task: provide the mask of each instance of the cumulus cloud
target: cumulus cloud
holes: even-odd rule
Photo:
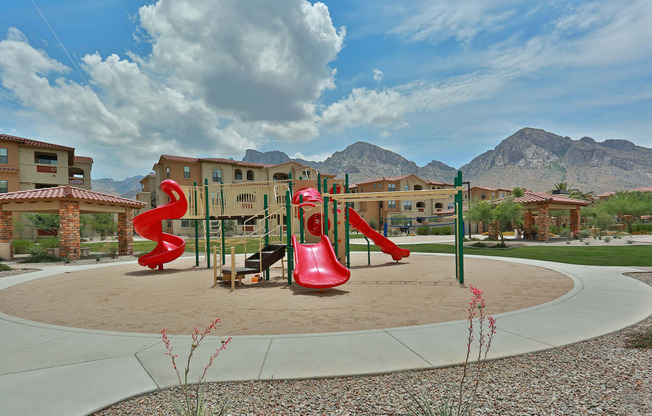
[[[373,78],[376,82],[380,82],[383,78],[384,75],[383,72],[377,69],[374,69],[373,72],[374,73]]]
[[[239,156],[246,149],[266,140],[309,141],[318,135],[316,103],[323,91],[334,87],[335,69],[328,66],[341,49],[345,31],[334,29],[326,5],[299,0],[283,0],[262,3],[251,0],[160,0],[142,7],[138,12],[139,38],[151,42],[151,53],[147,56],[129,54],[127,58],[113,54],[104,58],[97,53],[84,55],[81,66],[88,76],[88,85],[79,84],[66,78],[71,69],[34,47],[18,29],[10,28],[4,40],[0,40],[0,80],[7,93],[22,104],[21,112],[50,140],[76,147],[80,154],[105,155],[111,160],[126,160],[130,168],[142,169],[143,160],[154,162],[163,153],[191,155],[212,154],[222,156]]]

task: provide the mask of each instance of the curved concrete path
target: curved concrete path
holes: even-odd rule
[[[87,415],[120,400],[154,390],[175,385],[176,377],[166,356],[160,336],[156,334],[136,334],[74,329],[38,323],[0,314],[0,414],[25,416],[50,414],[70,416]],[[458,364],[464,360],[467,329],[466,321],[387,329],[306,335],[236,336],[208,373],[208,381],[222,381],[309,378],[372,374],[415,369],[425,369]],[[490,354],[494,359],[543,350],[599,336],[634,324],[652,314],[652,287],[621,274],[641,270],[636,268],[581,266],[530,260],[493,258],[498,261],[514,262],[544,267],[564,273],[573,279],[575,286],[569,293],[551,302],[526,309],[498,315],[498,329]],[[0,279],[0,290],[30,280],[77,270],[90,270],[111,265],[87,265],[83,266],[55,266],[36,272]],[[206,338],[196,353],[190,379],[195,379],[222,338]],[[182,363],[189,344],[187,336],[173,336],[172,341]]]

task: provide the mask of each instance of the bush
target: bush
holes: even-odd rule
[[[12,268],[5,264],[0,263],[0,272],[6,271],[10,271],[13,270]]]
[[[58,238],[56,237],[48,237],[46,238],[42,238],[38,241],[41,247],[46,248],[56,248],[60,246],[60,242]]]
[[[589,238],[591,236],[591,232],[587,229],[584,229],[580,231],[580,238],[583,239]]]
[[[22,261],[22,263],[40,263],[53,262],[57,262],[62,260],[61,258],[53,255],[48,254],[45,248],[39,245],[36,245],[29,251],[30,257]]]
[[[604,239],[605,243],[609,243],[611,241],[611,237],[609,236],[605,236]]]
[[[638,223],[634,224],[632,224],[632,233],[637,234],[652,234],[652,224]]]
[[[420,227],[418,227],[416,232],[418,236],[419,235],[426,235],[430,234],[430,227],[424,226]]]
[[[25,254],[29,253],[29,252],[34,245],[34,242],[30,240],[24,239],[17,239],[13,241],[14,253],[17,254]]]
[[[444,235],[452,235],[453,233],[453,229],[449,226],[443,226],[445,227],[441,227],[441,233]]]

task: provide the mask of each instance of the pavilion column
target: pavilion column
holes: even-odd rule
[[[573,238],[577,238],[579,236],[580,232],[580,207],[575,208],[577,209],[570,210],[570,228]]]
[[[60,223],[60,252],[62,257],[65,257],[71,260],[76,260],[80,259],[80,215],[79,202],[73,201],[61,201],[59,209]]]
[[[12,212],[0,210],[0,243],[4,243],[8,243],[8,248],[3,247],[2,253],[2,257],[8,256],[8,259],[14,259],[14,253],[12,241],[13,241],[13,221]],[[2,244],[2,246],[7,246],[4,244]]]
[[[549,207],[547,203],[538,203],[538,214],[537,218],[538,234],[538,240],[543,241],[547,241],[549,238],[550,217],[549,216]]]
[[[132,208],[125,208],[126,212],[118,214],[118,235],[119,255],[133,255],[133,212]]]
[[[492,223],[489,223],[488,228],[488,236],[490,240],[498,240],[498,230],[494,227]]]
[[[529,237],[532,233],[532,229],[534,225],[534,216],[533,216],[531,211],[528,210],[523,212],[523,229],[524,235],[528,235]]]

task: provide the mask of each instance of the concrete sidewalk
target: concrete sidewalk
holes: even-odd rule
[[[137,334],[73,329],[38,323],[0,314],[0,413],[8,415],[86,415],[120,400],[150,391],[175,385],[176,379],[159,334]],[[466,320],[420,326],[321,334],[258,336],[237,336],[209,370],[208,381],[290,379],[375,374],[403,370],[432,368],[462,363],[465,356]],[[489,357],[498,358],[543,350],[584,340],[615,331],[641,321],[652,313],[652,287],[621,274],[639,270],[635,268],[582,266],[520,259],[493,259],[539,266],[562,272],[574,280],[575,286],[569,293],[549,303],[526,309],[498,315],[498,330]],[[77,270],[88,270],[112,265],[86,265],[82,266],[54,266],[37,272],[0,279],[0,290],[30,280]],[[198,366],[191,371],[190,379],[197,379],[207,359],[224,337],[212,337],[204,341],[192,361]],[[181,363],[189,345],[189,336],[172,336]]]

